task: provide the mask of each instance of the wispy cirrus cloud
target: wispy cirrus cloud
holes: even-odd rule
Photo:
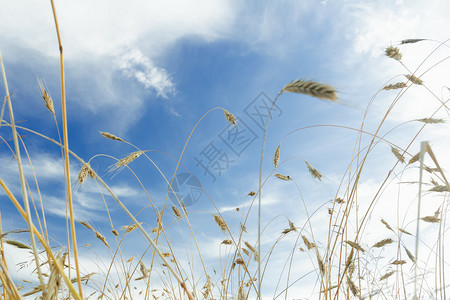
[[[165,98],[167,98],[175,93],[175,85],[167,71],[165,69],[155,66],[152,60],[144,55],[139,49],[127,49],[117,54],[116,63],[119,68],[125,76],[136,80],[146,88],[155,90],[158,96]]]

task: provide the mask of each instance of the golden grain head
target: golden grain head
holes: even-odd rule
[[[119,137],[116,136],[110,133],[106,132],[100,132],[100,134],[106,138],[113,140],[124,142],[124,140]]]
[[[45,295],[44,299],[57,299],[58,294],[61,283],[61,275],[56,266],[55,263],[51,263],[50,268],[50,274],[47,285],[47,292],[46,290]],[[56,259],[58,260],[60,264],[64,265],[65,254],[61,259],[61,254],[59,251],[56,255]]]
[[[222,241],[221,244],[228,245],[232,245],[233,243],[231,239],[226,239]]]
[[[235,260],[235,263],[241,265],[245,265],[245,261],[241,258],[239,258]]]
[[[41,92],[41,95],[44,100],[45,105],[48,110],[55,116],[55,113],[53,101],[42,80],[38,78],[37,80],[38,82],[38,86]]]
[[[359,289],[354,282],[353,282],[349,276],[347,276],[347,283],[349,288],[354,296],[357,296],[359,293]]]
[[[315,243],[311,243],[307,238],[307,237],[303,235],[301,236],[302,238],[304,243],[308,250],[309,250],[315,247],[316,246]]]
[[[386,227],[388,229],[394,232],[394,231],[390,225],[383,219],[381,219],[381,221]]]
[[[338,197],[338,198],[335,199],[335,201],[337,204],[341,204],[345,203],[344,199]]]
[[[297,231],[297,229],[292,221],[288,219],[290,229],[294,230],[292,231]]]
[[[348,240],[345,240],[347,241],[343,241],[346,243],[356,250],[363,252],[365,252],[365,249],[361,247],[358,243]]]
[[[408,164],[411,164],[416,162],[419,161],[420,156],[420,152],[416,153],[409,161]]]
[[[89,174],[90,178],[95,178],[95,174],[93,170],[91,168],[89,163],[85,163],[80,170],[80,171],[77,178],[77,183],[79,184],[83,184]]]
[[[213,214],[214,219],[216,223],[221,229],[221,230],[225,232],[227,230],[227,226],[225,222],[222,217],[221,217],[217,215]]]
[[[244,243],[248,249],[254,253],[256,252],[256,250],[251,244],[246,241],[244,241]]]
[[[292,179],[288,176],[286,176],[278,173],[273,176],[276,176],[277,178],[287,181]]]
[[[445,119],[435,118],[424,118],[420,119],[416,119],[415,121],[424,122],[422,123],[431,124],[441,124],[446,122]]]
[[[114,229],[113,228],[112,232],[117,238],[119,235],[118,231]]]
[[[401,265],[406,264],[406,261],[404,260],[396,260],[394,261],[390,264],[397,265]]]
[[[385,52],[386,56],[397,60],[400,61],[402,57],[402,53],[401,55],[399,48],[391,46],[387,48],[386,48]]]
[[[182,216],[178,208],[172,205],[171,206],[171,207],[174,213],[177,218],[181,218]]]
[[[346,262],[346,268],[349,268],[352,263],[353,265],[353,258],[354,252],[355,252],[353,248],[352,248],[349,255],[348,256]]]
[[[400,153],[399,149],[395,148],[391,146],[391,151],[398,160],[403,163],[405,162],[405,158]]]
[[[144,277],[148,277],[148,270],[146,268],[144,263],[142,262],[144,261],[140,261],[140,270],[142,274]]]
[[[31,249],[30,247],[20,242],[13,240],[5,240],[6,243],[12,246],[16,247],[20,249]]]
[[[128,225],[123,226],[122,229],[125,229],[125,233],[129,233],[134,230],[139,226],[136,223],[130,226],[126,226]],[[143,223],[144,222],[139,222],[139,225],[142,225]]]
[[[121,159],[115,163],[112,169],[115,170],[126,166],[133,161],[139,157],[145,152],[143,151],[138,151],[130,153],[127,157]]]
[[[274,156],[274,164],[275,168],[277,168],[280,155],[280,144],[276,149]]]
[[[254,196],[257,194],[253,191],[251,191],[246,195],[249,196]]]
[[[393,240],[390,238],[386,238],[388,239],[384,239],[374,244],[372,247],[379,248],[385,246],[385,245],[393,243]]]
[[[429,223],[438,223],[442,220],[441,219],[435,216],[425,216],[427,217],[422,217],[421,220],[422,220]]]
[[[335,90],[332,86],[325,84],[318,83],[313,81],[301,80],[295,80],[285,86],[282,90],[282,92],[288,92],[305,94],[311,96],[318,98],[332,101],[336,101],[338,97]]]
[[[416,263],[416,260],[413,254],[404,246],[403,247],[404,249],[407,254],[407,255],[412,262],[415,263]]]
[[[384,90],[388,90],[399,89],[406,87],[406,83],[402,82],[397,82],[399,83],[391,84],[387,85],[383,87]]]
[[[106,246],[109,248],[110,248],[109,244],[107,242],[105,237],[97,231],[95,229],[94,232],[97,238],[102,241],[105,245]]]
[[[396,271],[391,271],[389,272],[388,272],[379,278],[379,281],[382,281],[388,278],[394,274],[395,272]]]
[[[423,85],[423,81],[415,76],[413,75],[403,75],[414,84],[421,85]]]
[[[313,167],[310,163],[305,160],[305,162],[307,166],[308,170],[312,176],[320,181],[321,181],[322,175],[318,170]]]
[[[250,256],[250,252],[246,249],[244,248],[240,249],[248,256]]]
[[[228,111],[224,109],[223,110],[224,114],[226,119],[229,123],[233,125],[237,125],[237,120],[233,114]]]
[[[88,229],[93,230],[95,229],[91,226],[91,225],[86,222],[82,221],[79,221],[80,225],[81,224]]]
[[[412,236],[412,234],[405,230],[406,229],[398,228],[399,231],[405,234]]]
[[[287,234],[293,231],[296,231],[295,228],[287,228],[283,230],[282,233],[283,234]]]
[[[171,255],[172,254],[168,252],[164,252],[162,253],[164,257],[170,257]]]

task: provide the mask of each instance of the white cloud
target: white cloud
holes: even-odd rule
[[[233,9],[227,1],[213,1],[200,0],[187,2],[179,0],[161,1],[135,1],[128,3],[102,0],[93,2],[85,0],[74,2],[64,2],[56,3],[56,10],[58,17],[66,59],[83,56],[109,55],[124,47],[135,45],[146,45],[146,49],[152,57],[161,54],[169,47],[180,38],[188,36],[196,36],[205,40],[210,41],[220,37],[221,33],[226,32],[229,25],[234,19]],[[46,55],[57,57],[58,53],[54,23],[50,3],[29,1],[27,2],[9,2],[3,3],[0,16],[6,23],[15,24],[7,29],[3,27],[0,31],[1,36],[10,43],[14,42],[15,46],[31,48]]]
[[[162,1],[134,1],[129,3],[101,0],[96,2],[88,1],[66,2],[56,3],[56,7],[64,52],[68,82],[67,86],[76,87],[69,97],[78,99],[79,108],[88,108],[95,114],[109,117],[102,121],[117,132],[123,132],[142,116],[145,99],[149,99],[148,90],[155,91],[156,97],[168,98],[176,92],[174,81],[165,68],[156,62],[181,39],[196,39],[202,42],[210,42],[221,38],[230,31],[230,26],[234,21],[236,12],[230,3],[224,0],[214,1],[199,0],[187,2],[178,0]],[[12,62],[33,64],[33,61],[24,59],[24,55],[38,56],[40,61],[52,61],[58,63],[58,47],[50,2],[45,3],[32,1],[22,2],[3,2],[0,18],[6,23],[15,25],[0,28],[0,35],[2,39],[2,51],[6,60]],[[139,83],[137,87],[126,88],[117,85],[116,72]],[[177,115],[174,109],[169,108],[169,113]],[[119,118],[122,122],[110,122]]]
[[[129,49],[118,54],[116,62],[119,68],[127,77],[134,78],[146,88],[151,88],[155,90],[159,96],[166,98],[175,92],[175,86],[166,70],[156,67],[150,59],[144,56],[142,52],[137,49]]]
[[[45,212],[61,217],[66,217],[66,204],[64,194],[64,166],[61,158],[47,155],[42,153],[34,155],[32,159],[33,167],[40,189]],[[99,220],[98,213],[105,210],[102,193],[108,197],[105,191],[99,190],[99,186],[90,178],[81,186],[75,186],[80,166],[74,163],[71,167],[71,173],[73,189],[75,218],[81,220]],[[3,166],[0,172],[0,176],[16,197],[20,198],[21,193],[16,160],[11,161],[9,157],[0,156],[0,165]],[[120,199],[128,197],[137,197],[138,193],[135,189],[123,183],[116,185],[111,185],[110,188]],[[27,160],[23,160],[24,173],[36,202],[40,202],[37,197],[37,190],[33,182],[34,178],[31,167]],[[0,195],[5,194],[1,188]]]

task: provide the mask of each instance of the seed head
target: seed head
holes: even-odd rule
[[[217,215],[213,214],[214,219],[216,223],[221,229],[221,230],[225,232],[227,230],[227,226],[225,222],[222,217],[221,217]]]
[[[100,134],[106,138],[113,140],[115,140],[123,142],[125,141],[119,137],[116,136],[110,133],[106,132],[100,132]]]
[[[384,87],[382,88],[385,90],[400,89],[406,87],[406,83],[402,82],[399,82],[399,83],[387,85]]]
[[[53,101],[42,80],[38,78],[37,80],[39,89],[40,89],[42,98],[44,99],[45,105],[50,112],[55,116]]]
[[[386,48],[385,52],[386,56],[390,57],[391,58],[395,59],[399,61],[401,60],[402,56],[399,49],[396,47],[391,46],[387,48]]]
[[[226,120],[231,124],[233,125],[237,125],[237,120],[233,114],[228,111],[224,109],[223,110],[223,111],[225,115]]]
[[[403,75],[414,84],[421,85],[423,85],[423,81],[415,76],[413,75]]]
[[[301,80],[295,80],[285,86],[282,90],[282,92],[286,92],[299,93],[309,95],[318,98],[332,101],[336,101],[338,97],[335,90],[332,86],[325,84],[318,83],[313,81]]]
[[[273,176],[276,176],[277,178],[287,181],[292,179],[288,176],[286,176],[278,173]]]
[[[305,162],[307,165],[307,167],[312,176],[320,181],[321,181],[322,175],[321,173],[305,160]]]
[[[280,144],[276,149],[274,156],[274,165],[276,169],[277,167],[280,155]]]

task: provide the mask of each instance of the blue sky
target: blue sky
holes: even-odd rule
[[[181,161],[199,180],[234,229],[238,229],[241,215],[230,209],[243,205],[248,192],[257,189],[260,156],[263,132],[248,114],[258,101],[273,99],[284,85],[295,79],[308,79],[332,85],[337,89],[341,105],[295,94],[283,94],[278,101],[279,110],[269,126],[263,178],[273,171],[273,152],[287,133],[306,126],[332,124],[359,127],[367,104],[375,93],[387,83],[402,81],[407,72],[400,64],[384,55],[385,48],[407,38],[426,38],[434,41],[401,46],[404,64],[414,70],[427,55],[449,36],[448,3],[443,0],[427,1],[397,1],[387,4],[382,1],[248,1],[163,1],[123,3],[119,1],[79,1],[72,3],[56,3],[64,47],[70,148],[86,161],[100,153],[90,164],[108,182],[134,213],[149,203],[128,169],[112,176],[106,169],[116,161],[104,155],[121,158],[136,150],[130,146],[103,138],[98,131],[106,131],[117,135],[142,149],[162,151],[147,153],[170,179],[176,164],[167,154],[177,159],[192,128],[208,110],[219,106],[235,114],[254,140],[237,155],[223,142],[229,127],[221,109],[211,112],[198,126]],[[57,133],[51,114],[46,110],[38,91],[36,77],[44,80],[54,100],[59,123],[61,119],[58,48],[50,5],[45,1],[3,2],[0,18],[5,26],[0,27],[0,45],[17,120],[23,125],[57,139]],[[352,155],[356,134],[349,130],[327,127],[301,130],[284,139],[281,149],[281,162],[288,159],[277,171],[295,178],[311,211],[333,198]],[[29,133],[25,140],[37,173],[52,234],[59,243],[64,243],[64,194],[60,153],[58,148]],[[299,205],[299,196],[295,186],[273,178],[263,192],[263,216],[266,222],[276,217],[265,238],[267,245],[288,225],[287,217],[297,224],[305,222],[304,210]],[[414,85],[392,112],[381,132],[385,133],[400,123],[429,116],[440,104],[425,90]],[[113,243],[103,202],[95,184],[90,182],[76,191],[76,219],[90,222]],[[215,226],[210,215],[214,208],[204,194],[190,209],[195,211],[194,227],[212,265],[216,258],[220,241],[226,238]],[[371,155],[361,183],[360,198],[371,197],[395,161],[387,144],[381,144]],[[151,164],[142,157],[130,165],[145,185],[153,202],[161,207],[168,186]],[[410,152],[416,153],[420,140],[430,140],[444,169],[448,169],[448,124],[425,130]],[[233,162],[213,180],[196,162],[208,146],[214,145]],[[4,144],[0,144],[0,175],[19,197],[20,188],[11,154]],[[445,100],[449,93],[441,87],[448,85],[448,63],[444,62],[424,75],[423,79],[432,90]],[[383,91],[377,97],[367,118],[366,131],[375,130],[395,94]],[[107,261],[108,253],[89,231],[80,226],[77,230],[80,244],[91,243],[93,247],[81,249],[85,261],[92,252]],[[4,230],[24,227],[4,194],[0,191],[2,219]],[[403,148],[419,129],[417,123],[409,123],[390,133],[388,138]],[[288,237],[274,259],[274,275],[292,245]],[[108,197],[110,208],[118,227],[128,224],[129,220]],[[421,73],[448,54],[448,45],[436,52],[421,68]],[[307,160],[324,174],[323,182],[312,180],[302,160]],[[383,192],[387,203],[398,196],[398,184]],[[148,228],[155,226],[155,214],[148,208],[143,217]],[[271,297],[277,281],[268,276],[266,293]],[[71,164],[74,183],[81,165],[73,159]],[[249,240],[256,242],[255,227],[249,224]],[[312,298],[318,287],[307,290],[303,295]],[[13,252],[10,261],[18,261],[23,253]],[[1,137],[11,138],[6,127],[1,127]],[[402,197],[414,197],[416,190],[402,192]],[[28,275],[23,271],[14,275],[18,281]],[[319,224],[329,217],[325,214],[314,221]],[[88,271],[95,269],[95,264],[86,263]],[[394,211],[385,218],[396,219]],[[374,229],[372,240],[380,236]],[[129,238],[139,241],[139,233]],[[304,284],[314,287],[314,279]],[[294,286],[292,296],[299,292]],[[136,255],[131,248],[128,256]],[[174,244],[181,249],[187,245]],[[373,220],[380,217],[374,213]]]

